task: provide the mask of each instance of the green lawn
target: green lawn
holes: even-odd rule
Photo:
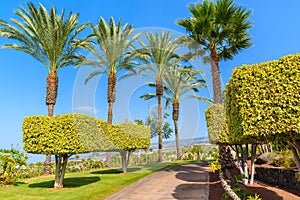
[[[98,171],[89,171],[66,174],[64,182],[64,189],[53,189],[54,180],[54,176],[45,176],[21,180],[14,186],[0,187],[0,199],[3,200],[10,199],[15,200],[19,199],[24,200],[28,199],[32,200],[49,199],[53,200],[56,199],[72,200],[79,199],[103,199],[118,191],[136,181],[156,171],[175,164],[176,163],[161,163],[157,164],[133,167],[128,168],[129,173],[123,174],[120,173],[120,169],[105,169]]]

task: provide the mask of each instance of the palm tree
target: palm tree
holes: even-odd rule
[[[182,38],[182,42],[195,50],[190,57],[198,56],[201,49],[209,53],[209,58],[212,67],[212,71],[214,94],[214,102],[217,103],[222,104],[222,100],[219,65],[219,61],[223,60],[232,59],[240,50],[248,48],[251,46],[251,40],[247,32],[248,29],[252,27],[252,22],[249,22],[250,11],[240,6],[234,4],[232,0],[215,0],[217,1],[204,0],[203,2],[190,5],[188,8],[192,15],[192,17],[185,19],[181,19],[177,21],[178,24],[186,29],[190,36]]]
[[[131,52],[135,49],[133,43],[136,41],[140,34],[134,35],[134,29],[133,25],[129,25],[127,24],[123,25],[121,19],[116,25],[114,19],[110,18],[109,24],[101,17],[98,22],[97,26],[90,24],[92,29],[93,33],[90,37],[92,37],[96,39],[97,48],[99,48],[99,52],[96,48],[88,48],[95,56],[97,60],[87,60],[85,64],[93,65],[98,69],[90,74],[86,79],[86,83],[91,79],[96,76],[102,74],[107,74],[108,76],[107,100],[108,104],[108,116],[107,120],[108,124],[112,124],[113,114],[113,104],[116,99],[116,93],[117,75],[120,71],[123,75],[119,79],[124,78],[128,76],[136,74],[135,67],[137,64],[135,60],[135,55]],[[111,164],[110,153],[107,153],[106,158],[106,163],[109,167]]]
[[[198,89],[207,87],[204,80],[197,78],[198,75],[202,75],[202,73],[189,67],[179,68],[172,67],[168,71],[168,76],[164,76],[164,82],[165,86],[164,89],[166,95],[163,96],[167,99],[166,105],[172,102],[172,117],[174,124],[175,135],[177,155],[177,159],[180,160],[182,155],[180,147],[179,133],[178,126],[179,111],[180,107],[180,101],[186,98],[194,98],[211,103],[208,99],[192,94],[199,91]],[[156,96],[153,94],[148,94],[141,96],[146,100],[147,100]],[[149,86],[155,86],[155,83],[148,83]]]
[[[9,48],[24,52],[32,56],[45,65],[49,73],[47,77],[46,104],[48,107],[48,116],[53,116],[54,108],[56,102],[58,86],[58,79],[57,72],[62,68],[71,65],[79,65],[84,60],[84,56],[78,53],[78,49],[85,47],[90,44],[86,38],[81,40],[76,37],[89,25],[85,24],[78,26],[78,20],[79,14],[70,13],[66,19],[64,15],[66,13],[63,9],[61,15],[58,15],[55,7],[52,7],[49,12],[46,9],[41,3],[38,8],[32,3],[27,3],[28,9],[21,7],[21,9],[15,11],[15,13],[21,20],[12,19],[10,24],[4,21],[0,20],[0,36],[17,41],[17,43],[7,44],[3,45],[3,48]],[[46,156],[44,171],[45,174],[50,174],[50,155]]]
[[[180,60],[179,56],[175,53],[179,50],[179,43],[172,41],[173,35],[169,32],[162,32],[160,33],[156,32],[155,34],[150,32],[151,33],[145,33],[148,42],[148,46],[143,45],[144,47],[137,52],[136,52],[141,60],[145,62],[145,66],[142,66],[139,71],[141,74],[149,77],[155,79],[156,94],[155,94],[158,100],[158,124],[159,128],[158,141],[158,162],[163,162],[162,153],[162,107],[161,100],[163,95],[164,89],[163,78],[167,75],[166,70],[172,66],[177,65]]]

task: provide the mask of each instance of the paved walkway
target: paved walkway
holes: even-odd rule
[[[193,200],[208,200],[209,192],[209,171],[207,167],[200,163],[192,163],[194,164],[181,165],[177,165],[169,169],[157,172],[138,181],[127,187],[119,192],[114,194],[106,199],[108,200],[158,200],[173,199],[184,200],[188,199]]]

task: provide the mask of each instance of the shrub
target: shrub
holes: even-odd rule
[[[223,127],[225,120],[225,110],[223,105],[219,104],[213,104],[207,108],[205,112],[206,117],[206,121],[208,130],[209,141],[213,144],[218,143],[219,139],[220,136],[223,129]]]
[[[299,139],[300,133],[300,83],[300,53],[294,55],[286,56],[278,60],[266,62],[259,64],[249,65],[245,65],[234,69],[232,76],[226,87],[226,116],[228,119],[228,128],[234,142],[246,141],[250,142],[263,142],[280,137],[283,139]]]
[[[124,154],[125,151],[132,151],[136,149],[148,148],[150,144],[150,129],[145,126],[132,123],[125,123],[118,125],[108,125],[105,121],[97,119],[88,115],[78,114],[66,114],[52,117],[42,116],[35,116],[25,117],[22,128],[24,135],[23,133],[24,148],[27,152],[41,154],[54,154],[56,167],[55,175],[55,187],[62,187],[63,178],[67,166],[68,158],[74,154],[91,152],[96,151],[115,151],[117,150]],[[93,163],[90,161],[89,169]],[[130,153],[128,153],[129,158]]]
[[[26,165],[26,161],[28,157],[27,155],[14,148],[10,148],[12,149],[0,149],[0,185],[10,185],[15,183],[20,176],[20,170],[22,166]]]

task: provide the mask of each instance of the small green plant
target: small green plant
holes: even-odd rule
[[[290,149],[286,149],[286,150],[280,153],[268,153],[271,155],[268,155],[271,159],[274,165],[274,166],[279,167],[296,167],[296,163],[294,158],[293,155],[292,151]]]
[[[21,167],[26,165],[26,161],[28,157],[27,155],[12,147],[11,149],[0,149],[0,185],[10,185],[15,183],[20,176],[20,171]]]
[[[261,197],[257,194],[253,195],[255,196],[250,195],[250,197],[249,195],[247,200],[262,200],[262,198],[259,198]]]
[[[209,165],[211,172],[215,173],[217,171],[221,169],[221,165],[217,159],[216,161],[210,162],[209,161]]]
[[[236,187],[231,190],[238,195],[242,200],[248,200],[250,197],[253,198],[252,195],[254,195],[253,193],[244,188],[240,187]],[[231,198],[230,197],[227,192],[225,192],[222,197],[223,200],[227,200]],[[253,200],[252,198],[251,200]]]
[[[239,175],[235,175],[234,178],[236,181],[237,182],[238,182],[248,177],[244,176],[246,175],[240,174]]]

